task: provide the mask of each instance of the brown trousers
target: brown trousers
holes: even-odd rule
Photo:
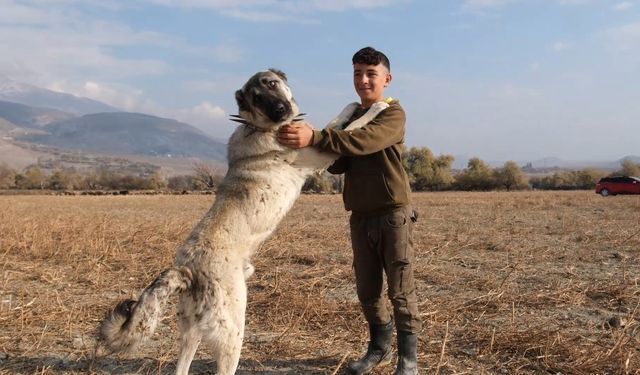
[[[386,306],[383,292],[384,274],[386,274],[388,289],[388,296],[393,306],[396,329],[413,333],[418,333],[423,326],[418,312],[416,291],[413,272],[414,255],[412,237],[413,222],[415,218],[412,208],[408,206],[392,210],[379,216],[363,216],[353,212],[350,219],[351,236],[354,259],[357,293],[365,318],[369,324],[387,324],[392,318]]]

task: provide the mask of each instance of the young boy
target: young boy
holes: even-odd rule
[[[414,255],[412,247],[412,226],[416,218],[410,206],[410,190],[407,176],[402,164],[401,154],[405,130],[405,113],[398,101],[387,99],[389,106],[364,127],[349,132],[341,130],[316,130],[306,123],[283,126],[280,130],[277,137],[282,144],[295,148],[311,146],[343,156],[328,169],[333,174],[345,173],[343,197],[346,210],[352,211],[350,223],[357,293],[364,315],[369,325],[370,339],[367,352],[361,359],[347,364],[350,374],[366,374],[376,366],[390,360],[393,322],[383,298],[383,274],[386,274],[389,298],[393,306],[393,315],[397,332],[398,360],[395,375],[418,374],[416,357],[417,337],[422,325],[418,311],[413,271]],[[392,80],[389,59],[382,53],[369,46],[356,52],[352,59],[354,88],[361,101],[361,107],[355,111],[350,122],[362,116],[372,104],[384,100],[384,90]]]

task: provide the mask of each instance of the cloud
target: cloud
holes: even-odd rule
[[[592,2],[592,0],[559,0],[559,4],[562,5],[579,5],[586,4]]]
[[[640,46],[640,22],[636,22],[625,25],[608,29],[604,34],[608,40],[610,45],[614,50],[623,51],[636,51]]]
[[[490,8],[498,8],[503,6],[512,0],[465,0],[463,4],[463,9],[470,10],[478,10]]]
[[[156,33],[135,31],[119,23],[102,21],[88,16],[77,9],[65,5],[78,3],[70,0],[65,2],[58,0],[59,6],[52,6],[38,2],[28,3],[4,2],[0,14],[0,43],[3,47],[3,52],[0,56],[0,74],[11,75],[14,79],[40,85],[46,85],[62,77],[82,76],[90,72],[99,76],[125,77],[136,75],[150,75],[166,73],[169,68],[163,61],[148,58],[140,59],[116,57],[112,52],[113,48],[143,45],[166,45],[166,39]]]
[[[408,0],[282,0],[165,0],[146,0],[148,3],[170,7],[209,9],[227,17],[236,18],[254,22],[284,22],[307,23],[319,23],[316,20],[303,17],[319,12],[342,12],[350,10],[361,10],[385,7],[408,2]]]
[[[406,2],[408,0],[283,0],[179,0],[145,0],[149,3],[160,5],[175,7],[200,8],[220,10],[245,9],[256,9],[276,11],[281,10],[298,10],[306,9],[309,11],[343,11],[351,9],[365,9],[383,7],[389,6],[394,4]]]
[[[160,58],[138,57],[143,55],[127,55],[118,53],[118,49],[138,50],[152,48],[156,51],[169,51],[173,53],[156,54],[162,56],[174,54],[185,56],[189,60],[202,60],[226,63],[234,63],[245,60],[248,53],[235,41],[224,41],[212,46],[195,46],[173,36],[144,30],[135,30],[117,21],[105,21],[100,15],[103,11],[117,9],[117,3],[88,0],[54,0],[47,2],[17,2],[0,0],[0,43],[3,51],[0,55],[0,76],[6,76],[18,81],[90,98],[101,101],[123,110],[150,113],[165,117],[178,118],[208,124],[213,119],[220,119],[222,108],[202,103],[192,108],[168,108],[146,98],[149,94],[131,85],[121,83],[133,78],[169,75],[179,69],[191,69],[186,65],[174,66]]]
[[[218,136],[222,133],[220,127],[229,125],[228,116],[228,112],[221,107],[204,100],[203,102],[191,108],[181,109],[174,111],[167,117],[175,118],[183,122],[188,123],[197,127],[210,135]],[[226,131],[231,131],[233,127],[229,127]]]
[[[240,47],[236,44],[230,44],[222,43],[210,49],[212,55],[215,60],[221,62],[230,63],[242,61],[246,59],[247,54],[246,50]]]
[[[624,11],[629,9],[633,7],[634,4],[628,1],[625,1],[614,5],[612,8],[613,10],[620,11]]]
[[[122,110],[133,112],[143,112],[149,109],[157,109],[156,106],[145,100],[143,91],[129,86],[118,84],[112,84],[90,80],[84,82],[60,81],[55,81],[45,86],[50,90],[68,93],[81,97],[87,97],[105,103]]]
[[[555,52],[561,52],[566,50],[570,47],[569,46],[567,43],[560,41],[554,42],[552,47]]]
[[[532,72],[536,72],[540,71],[541,65],[539,62],[534,62],[530,64],[530,69]]]

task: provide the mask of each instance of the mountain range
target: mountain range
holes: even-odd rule
[[[551,170],[555,169],[576,170],[588,168],[592,168],[612,171],[620,169],[622,162],[626,159],[630,160],[636,163],[640,164],[640,156],[634,155],[627,155],[615,160],[567,160],[554,157],[548,157],[531,160],[515,160],[517,164],[523,167],[527,166],[534,169],[541,170]],[[468,160],[472,157],[465,155],[454,155],[453,169],[461,170],[467,168]],[[489,160],[484,160],[488,165],[495,168],[504,166],[505,161]]]
[[[29,106],[55,109],[75,115],[81,115],[105,112],[119,112],[120,110],[104,103],[88,98],[78,97],[70,94],[58,92],[14,81],[5,77],[0,77],[0,100],[10,102],[23,104]]]
[[[129,159],[165,167],[167,174],[189,173],[195,163],[203,162],[222,167],[226,164],[226,144],[210,137],[200,130],[188,124],[174,120],[141,113],[124,112],[106,104],[91,99],[78,97],[0,78],[0,161],[18,169],[47,160],[47,165],[60,165],[54,161],[59,159],[70,160],[69,155],[86,154],[96,160],[115,159]],[[96,165],[74,165],[67,162],[63,166],[89,168]]]

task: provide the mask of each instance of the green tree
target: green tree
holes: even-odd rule
[[[526,178],[521,168],[513,161],[508,161],[500,168],[496,168],[494,171],[494,177],[496,185],[507,190],[507,191],[527,188],[529,186]]]
[[[585,169],[581,170],[575,172],[576,186],[580,189],[586,190],[595,188],[596,183],[600,178],[604,177],[608,174],[603,171],[590,168]]]
[[[188,191],[194,189],[194,179],[192,175],[179,175],[177,176],[173,176],[168,178],[167,183],[167,187],[172,190],[179,191]]]
[[[0,163],[0,189],[9,189],[15,187],[16,177],[16,171],[8,166],[6,163]]]
[[[42,170],[36,165],[31,165],[26,168],[20,176],[16,178],[16,184],[18,188],[25,189],[44,189],[47,180],[46,176]]]
[[[636,163],[635,163],[630,159],[626,158],[621,161],[621,170],[617,172],[617,174],[625,176],[633,176],[640,177],[640,164]]]
[[[319,174],[315,173],[307,177],[303,186],[302,191],[306,193],[333,193],[333,182],[324,174]]]
[[[154,173],[147,177],[148,184],[148,188],[154,190],[163,189],[167,188],[167,180],[163,174],[159,171],[154,172]]]
[[[488,191],[497,187],[493,171],[490,166],[480,159],[476,157],[469,159],[467,168],[455,176],[455,186],[459,189],[467,191],[473,190]]]
[[[551,175],[531,178],[530,181],[532,188],[543,190],[582,190],[593,189],[596,183],[600,178],[605,176],[606,172],[595,169],[587,169],[575,171],[566,171],[556,172]]]
[[[215,189],[224,177],[218,168],[204,163],[195,163],[193,166],[194,178],[197,189],[208,190]]]
[[[60,169],[55,171],[49,176],[48,183],[48,187],[53,190],[67,190],[74,189],[72,176],[64,170]]]
[[[426,148],[411,148],[403,154],[403,163],[409,177],[411,188],[413,191],[440,190],[444,190],[449,188],[454,180],[451,169],[454,160],[453,156],[448,155],[434,156],[430,149]]]

